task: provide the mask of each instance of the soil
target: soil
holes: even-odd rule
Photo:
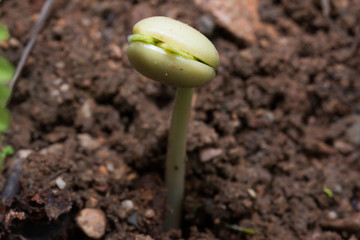
[[[18,190],[4,197],[0,207],[0,239],[89,239],[76,223],[76,217],[83,208],[98,208],[106,215],[106,230],[102,239],[228,239],[312,239],[321,240],[360,239],[359,211],[360,207],[360,60],[360,2],[356,0],[279,0],[260,0],[258,8],[262,23],[272,26],[278,34],[274,37],[260,31],[256,32],[256,41],[251,44],[241,41],[223,26],[217,25],[208,35],[219,51],[221,62],[216,78],[209,84],[197,89],[188,134],[188,152],[182,229],[163,233],[162,228],[165,211],[164,166],[169,118],[176,90],[149,80],[135,72],[126,58],[127,37],[137,20],[154,15],[165,15],[181,20],[199,29],[199,17],[212,15],[202,10],[192,1],[165,0],[143,1],[94,0],[74,1],[58,0],[45,27],[39,35],[35,46],[16,87],[9,107],[12,113],[11,127],[4,137],[4,145],[11,145],[17,152],[32,151],[22,164],[22,169],[17,182]],[[44,0],[9,1],[5,0],[1,4],[1,21],[8,25],[15,43],[0,47],[0,53],[16,64],[19,59]],[[0,176],[0,189],[4,189],[13,173],[16,156],[8,157]]]

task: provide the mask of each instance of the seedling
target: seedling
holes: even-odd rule
[[[169,132],[166,162],[165,183],[167,190],[167,205],[171,210],[166,217],[164,229],[167,230],[180,227],[181,217],[182,201],[184,190],[186,142],[186,131],[190,113],[193,92],[195,87],[199,87],[211,81],[215,76],[215,71],[219,64],[219,57],[217,51],[212,43],[203,35],[193,28],[181,22],[165,17],[158,16],[140,20],[133,28],[133,35],[129,36],[129,46],[127,52],[128,57],[131,63],[138,72],[151,79],[177,88],[174,107]]]

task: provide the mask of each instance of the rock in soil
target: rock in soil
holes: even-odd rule
[[[77,217],[76,216],[76,221],[78,225],[87,236],[95,239],[99,239],[105,234],[106,222],[106,217],[104,212],[99,209],[95,209],[87,208],[82,210],[81,210]]]

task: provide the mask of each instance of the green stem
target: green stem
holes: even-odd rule
[[[167,190],[167,206],[170,207],[170,211],[167,215],[165,222],[164,229],[166,231],[172,228],[176,229],[180,227],[182,206],[182,201],[184,192],[185,170],[186,140],[187,126],[190,114],[192,97],[194,90],[193,88],[178,88],[176,93],[175,104],[172,115],[168,143],[166,163],[165,183]]]

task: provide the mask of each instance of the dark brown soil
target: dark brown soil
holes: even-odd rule
[[[360,0],[260,0],[259,10],[262,21],[274,27],[278,33],[276,39],[258,31],[256,43],[248,45],[236,38],[222,26],[217,26],[210,36],[219,51],[221,62],[217,76],[211,83],[197,90],[188,136],[188,154],[182,231],[162,233],[165,192],[163,178],[168,122],[175,90],[139,76],[130,65],[126,56],[127,38],[134,23],[145,17],[156,15],[167,15],[199,28],[198,19],[205,14],[191,1],[144,1],[94,0],[72,1],[58,0],[50,18],[40,35],[16,87],[10,106],[12,113],[11,127],[4,138],[4,144],[11,144],[16,151],[32,150],[32,154],[25,160],[19,182],[19,191],[0,205],[0,239],[88,239],[75,222],[76,214],[85,207],[101,209],[106,214],[107,224],[104,239],[224,239],[279,240],[312,239],[321,240],[360,239],[359,211],[360,207],[360,20]],[[6,23],[18,44],[0,47],[0,52],[16,64],[19,59],[44,0],[5,1],[0,3],[1,11],[0,21]],[[0,189],[4,188],[13,168],[11,163],[16,157],[9,157],[1,174]],[[324,14],[324,1],[330,4],[330,14]],[[60,179],[67,184],[61,190],[55,182]],[[248,234],[238,227],[253,229],[257,234]],[[131,209],[124,207],[126,199],[134,203]],[[333,196],[328,196],[323,188],[331,189]],[[204,154],[218,153],[204,160]]]

